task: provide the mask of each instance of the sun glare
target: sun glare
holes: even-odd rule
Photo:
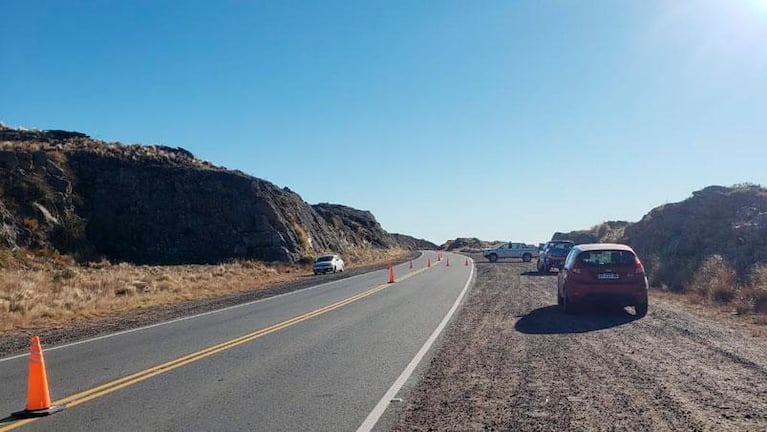
[[[763,13],[767,13],[767,0],[750,0],[750,2],[753,6],[756,11]]]

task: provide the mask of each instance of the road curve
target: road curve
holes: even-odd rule
[[[0,420],[0,430],[65,431],[94,430],[126,431],[153,430],[213,430],[332,431],[356,430],[381,400],[437,328],[468,286],[473,270],[459,255],[445,254],[452,262],[438,261],[435,252],[427,252],[418,259],[395,267],[396,283],[388,284],[386,271],[376,271],[209,314],[44,351],[53,401],[67,404],[67,409],[55,415],[27,423],[8,419]],[[26,357],[0,358],[0,414],[17,411],[24,407],[26,388]],[[432,260],[432,268],[426,268],[427,259]]]

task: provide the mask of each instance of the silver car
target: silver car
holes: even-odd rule
[[[332,273],[340,272],[344,272],[344,261],[337,255],[325,255],[317,258],[314,263],[313,268],[314,274],[317,275],[321,273],[334,272]]]

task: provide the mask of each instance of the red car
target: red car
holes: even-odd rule
[[[578,306],[589,304],[606,304],[618,307],[633,306],[638,317],[646,315],[648,308],[648,284],[643,265],[632,248],[621,244],[585,244],[574,246],[568,255],[563,268],[558,277],[558,303],[566,313],[573,313]]]

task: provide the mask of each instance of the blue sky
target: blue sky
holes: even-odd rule
[[[10,126],[78,130],[103,140],[184,147],[203,159],[290,187],[310,203],[335,202],[372,211],[386,229],[440,242],[460,236],[533,242],[546,241],[554,231],[586,228],[606,220],[637,220],[656,205],[685,199],[693,191],[712,184],[767,183],[767,0],[609,1],[267,1],[177,2],[151,1],[20,1],[3,1],[3,25],[0,29],[0,120]]]

